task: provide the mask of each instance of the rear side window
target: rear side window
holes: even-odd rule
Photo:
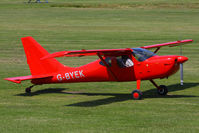
[[[107,66],[111,66],[111,58],[110,57],[106,57],[105,60],[105,62],[109,65]],[[105,64],[101,61],[100,60],[99,64],[105,66]]]

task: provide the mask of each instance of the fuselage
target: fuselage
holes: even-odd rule
[[[187,57],[174,55],[160,56],[156,55],[152,52],[145,49],[138,48],[134,48],[131,56],[127,55],[119,57],[104,57],[103,59],[105,60],[106,64],[106,66],[100,59],[85,65],[81,66],[82,67],[68,68],[64,69],[57,73],[52,74],[55,76],[48,78],[40,79],[36,79],[32,80],[33,85],[34,84],[40,84],[59,83],[63,83],[86,82],[97,82],[116,81],[123,82],[127,81],[146,80],[154,79],[159,78],[165,78],[170,76],[178,71],[180,63],[183,63],[189,59]],[[126,66],[124,62],[125,61],[129,59],[131,61],[130,65]]]

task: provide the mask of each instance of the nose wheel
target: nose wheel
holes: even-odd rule
[[[168,92],[168,88],[164,85],[160,85],[157,90],[157,93],[160,95],[166,95]]]

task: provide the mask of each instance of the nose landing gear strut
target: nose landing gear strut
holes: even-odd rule
[[[165,85],[161,85],[159,86],[152,80],[150,80],[153,85],[157,88],[157,93],[160,95],[167,95],[168,91],[168,89]]]

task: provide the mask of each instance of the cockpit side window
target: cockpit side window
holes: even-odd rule
[[[134,65],[133,61],[128,57],[130,56],[124,55],[116,57],[116,59],[117,63],[120,68],[131,67]],[[108,66],[112,66],[112,62],[110,57],[106,57],[105,59],[105,63],[106,62]],[[101,61],[100,60],[99,64],[105,66],[105,64]]]
[[[132,67],[134,64],[130,58],[126,55],[121,55],[123,56],[119,56],[116,58],[118,66],[122,68],[128,67]]]
[[[111,58],[110,57],[106,57],[105,60],[106,63],[110,66],[111,66]],[[100,60],[99,64],[105,66],[105,64],[101,61]]]

